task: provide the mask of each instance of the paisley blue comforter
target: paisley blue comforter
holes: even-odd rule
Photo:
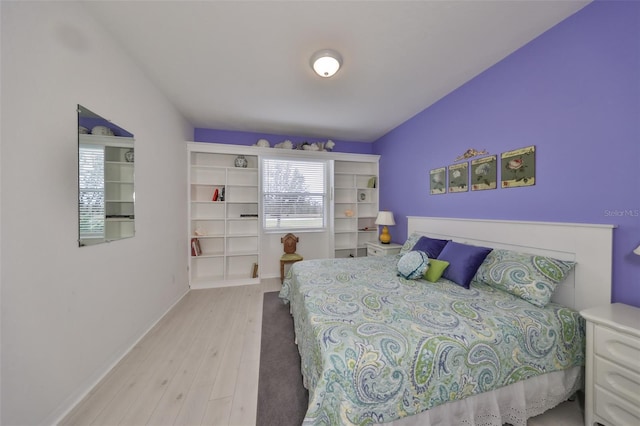
[[[350,259],[324,259],[294,263],[284,282],[280,297],[291,304],[305,385],[309,391],[309,404],[304,423],[329,425],[382,423],[418,413],[443,403],[494,389],[538,375],[584,364],[584,322],[576,311],[551,303],[544,310],[507,293],[476,282],[469,290],[444,279],[434,283],[423,280],[406,280],[396,276],[397,256]]]

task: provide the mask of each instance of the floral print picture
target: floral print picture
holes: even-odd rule
[[[494,155],[474,160],[471,161],[471,190],[475,191],[493,189],[497,189],[497,156]]]
[[[445,166],[440,168],[430,170],[430,194],[446,194],[446,170]]]
[[[448,166],[449,180],[449,184],[448,188],[450,193],[464,192],[468,191],[468,162],[452,165]]]
[[[527,186],[531,186],[535,184],[535,146],[531,146],[506,152],[501,154],[501,184],[502,188],[506,188]]]

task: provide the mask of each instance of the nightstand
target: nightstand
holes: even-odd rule
[[[608,305],[584,310],[580,312],[587,322],[585,402],[585,426],[591,426],[597,423],[607,426],[640,425],[640,309],[624,304],[616,303]]]
[[[382,256],[398,254],[402,246],[398,244],[392,243],[387,244],[383,244],[379,242],[366,242],[367,252],[367,256]]]

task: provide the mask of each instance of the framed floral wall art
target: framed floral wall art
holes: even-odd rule
[[[448,166],[449,182],[448,191],[451,193],[464,192],[468,191],[468,162]]]
[[[435,194],[446,194],[446,170],[445,166],[440,168],[430,170],[430,194],[434,195]]]
[[[471,187],[472,191],[495,189],[497,188],[497,155],[493,155],[477,159],[471,161],[471,173],[470,171]]]
[[[535,146],[531,146],[523,148],[501,153],[501,184],[502,188],[506,188],[527,186],[531,186],[535,184]]]

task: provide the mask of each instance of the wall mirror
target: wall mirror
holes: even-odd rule
[[[80,105],[77,106],[78,121],[78,175],[79,247],[113,241],[134,236],[135,228],[134,204],[135,200],[134,179],[134,139],[132,134]]]

